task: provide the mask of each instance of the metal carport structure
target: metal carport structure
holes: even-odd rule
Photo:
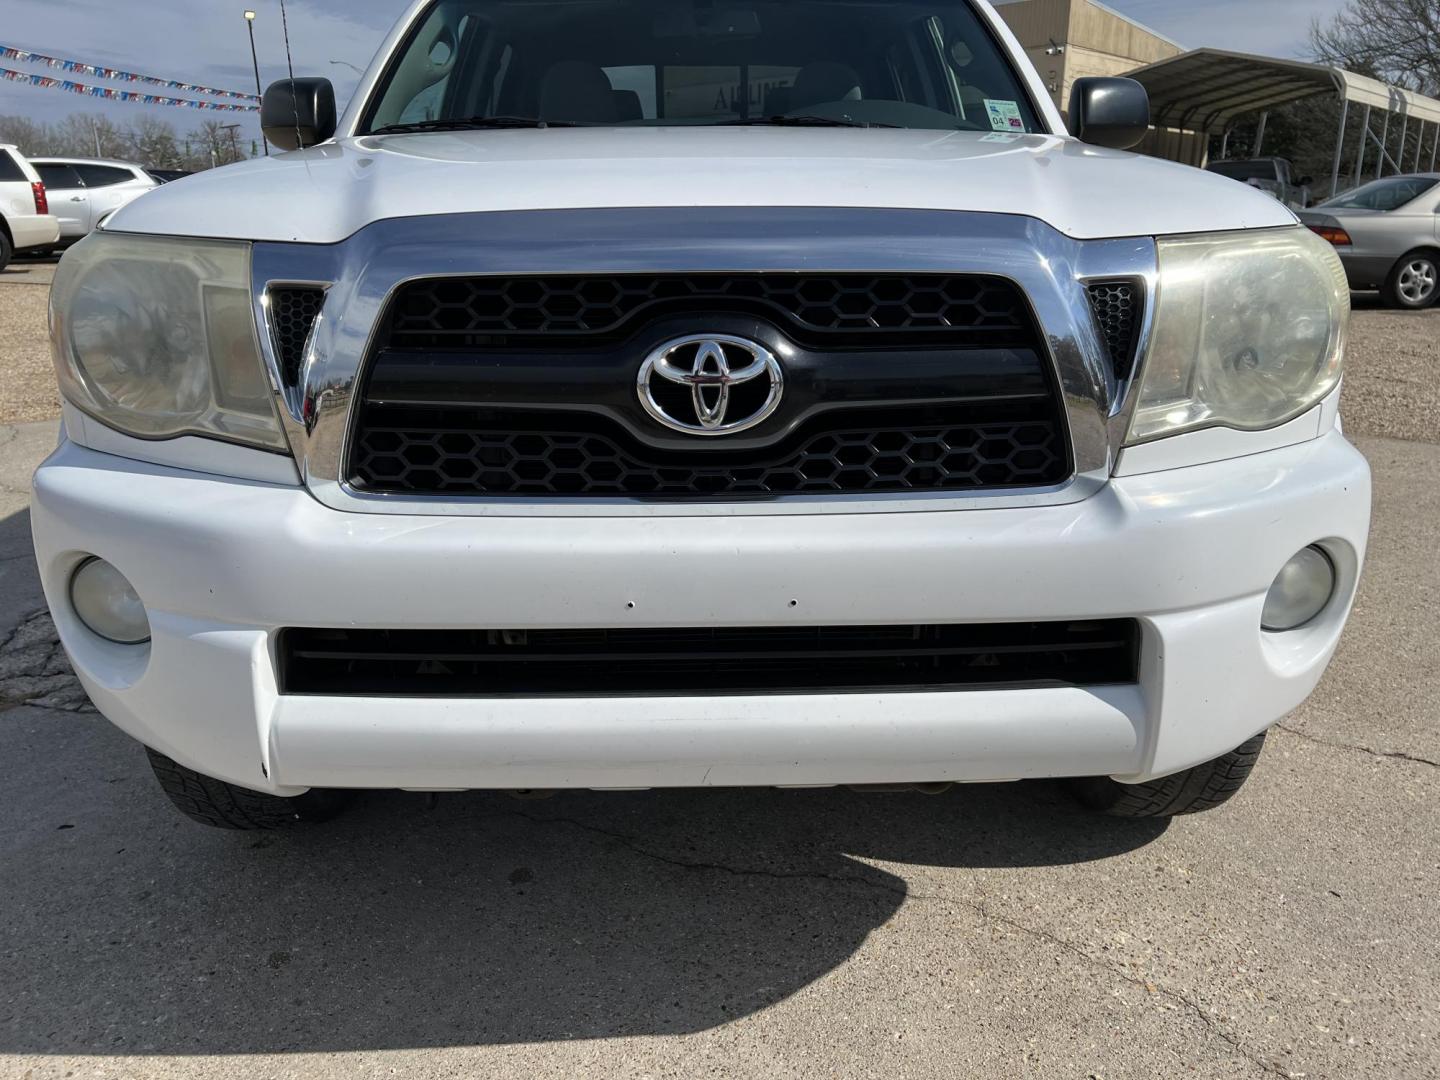
[[[1407,172],[1407,160],[1414,171],[1433,170],[1440,159],[1440,100],[1413,93],[1336,67],[1211,49],[1199,49],[1138,69],[1129,75],[1142,83],[1150,94],[1154,126],[1161,132],[1174,131],[1194,136],[1202,157],[1210,136],[1222,134],[1237,117],[1328,94],[1339,95],[1342,105],[1331,180],[1332,192],[1339,189],[1345,163],[1348,125],[1352,109],[1364,108],[1360,144],[1354,157],[1353,180],[1360,181],[1371,144],[1378,146],[1377,175],[1383,174],[1387,163],[1396,172]],[[1391,154],[1388,146],[1391,123],[1397,118],[1402,125],[1399,156]],[[1381,133],[1376,135],[1372,121],[1377,110],[1385,115]],[[1408,149],[1411,126],[1417,128],[1413,160]]]

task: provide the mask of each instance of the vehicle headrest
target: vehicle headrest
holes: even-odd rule
[[[545,120],[587,123],[609,123],[617,120],[617,109],[609,79],[599,65],[583,61],[561,61],[551,66],[546,72],[541,83],[539,115]]]
[[[631,90],[611,90],[614,106],[616,120],[622,122],[639,120],[643,119],[643,108],[638,92]]]

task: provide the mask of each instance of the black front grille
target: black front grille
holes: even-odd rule
[[[324,302],[325,292],[322,288],[306,286],[274,286],[268,292],[271,327],[285,385],[292,387],[298,385],[306,344]]]
[[[1048,402],[846,411],[821,417],[778,445],[745,451],[708,443],[675,451],[643,445],[607,419],[574,412],[365,405],[352,454],[352,484],[364,492],[510,496],[694,497],[708,495],[757,496],[795,494],[892,493],[1042,486],[1061,482],[1069,473],[1065,441]]]
[[[977,275],[720,273],[436,278],[404,284],[389,304],[357,400],[344,478],[359,491],[382,494],[682,498],[902,493],[1048,487],[1071,475],[1070,447],[1045,347],[1023,293],[1008,280]],[[762,344],[783,360],[785,393],[775,412],[739,437],[705,438],[668,429],[643,409],[636,381],[642,360],[661,344],[698,333],[732,335]],[[758,381],[734,391],[730,405],[740,417],[758,410],[769,387]],[[688,392],[664,385],[656,392],[684,397],[664,406],[689,407]]]
[[[1049,685],[1084,686],[1133,683],[1137,678],[1139,628],[1133,620],[973,625],[535,630],[413,630],[287,629],[280,632],[277,647],[281,693],[345,696],[566,696],[848,692]]]
[[[1133,369],[1142,317],[1142,290],[1135,281],[1119,281],[1090,283],[1087,288],[1092,310],[1101,333],[1102,341],[1118,378],[1128,378]]]
[[[873,337],[886,332],[940,331],[978,345],[1009,344],[1030,336],[1028,307],[1019,289],[1004,279],[973,275],[779,274],[703,274],[689,275],[534,276],[445,278],[416,281],[401,288],[393,304],[390,347],[427,349],[480,344],[496,335],[607,335],[636,319],[672,312],[745,311],[786,321],[809,331],[844,332]]]

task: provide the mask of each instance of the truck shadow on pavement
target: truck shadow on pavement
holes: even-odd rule
[[[579,791],[532,803],[493,793],[447,794],[430,809],[424,796],[370,792],[333,823],[284,834],[227,833],[196,826],[173,811],[151,778],[142,750],[68,691],[47,615],[7,613],[0,669],[31,681],[0,715],[0,753],[8,766],[0,797],[0,1053],[53,1055],[244,1054],[463,1046],[696,1032],[752,1014],[836,971],[909,900],[964,954],[966,937],[989,930],[982,891],[970,877],[926,868],[1042,867],[1106,859],[1143,846],[1163,833],[1163,823],[1117,822],[1080,813],[1054,784],[958,788],[943,796],[819,791],[717,790],[598,794]]]
[[[48,1054],[233,1054],[455,1046],[694,1032],[745,1016],[793,994],[840,966],[907,901],[935,901],[910,867],[1026,867],[1104,859],[1153,841],[1164,826],[1098,820],[1075,811],[1052,784],[960,789],[945,796],[755,791],[569,793],[535,804],[487,793],[444,796],[431,811],[420,796],[372,793],[332,824],[285,834],[215,833],[177,817],[152,783],[140,749],[92,712],[69,714],[26,707],[0,714],[4,751],[14,783],[3,795],[3,983],[0,987],[0,1052]],[[933,917],[955,932],[957,953],[984,922],[982,896],[951,873],[938,885]],[[887,871],[863,860],[908,864]]]

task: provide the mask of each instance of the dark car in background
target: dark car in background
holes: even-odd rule
[[[1362,291],[1379,289],[1387,306],[1409,309],[1427,308],[1440,299],[1440,172],[1386,177],[1339,195],[1300,215],[1306,225],[1336,246],[1353,290]]]

